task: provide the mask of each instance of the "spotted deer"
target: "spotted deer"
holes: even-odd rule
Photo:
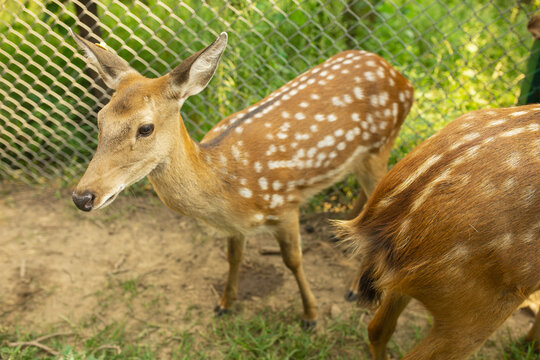
[[[180,116],[180,108],[187,98],[203,90],[212,77],[227,43],[227,33],[222,33],[211,45],[189,57],[164,76],[152,79],[143,77],[118,56],[73,34],[76,41],[108,86],[116,90],[111,99],[98,114],[98,147],[85,173],[73,192],[73,200],[79,209],[87,211],[103,208],[112,202],[123,189],[147,176],[160,199],[174,211],[200,219],[226,233],[229,268],[225,289],[215,310],[219,314],[229,311],[237,293],[237,280],[246,236],[258,231],[270,231],[278,241],[284,262],[296,278],[303,303],[303,324],[308,327],[315,325],[317,317],[316,302],[303,271],[299,229],[299,205],[311,196],[351,173],[356,175],[362,187],[355,209],[360,209],[377,182],[385,174],[390,148],[413,102],[413,89],[408,81],[383,59],[374,54],[363,51],[344,51],[289,82],[257,103],[222,120],[198,143],[191,139]]]
[[[361,257],[360,278],[357,288],[360,303],[379,306],[368,328],[372,359],[386,359],[386,345],[394,330],[399,316],[411,298],[419,300],[433,316],[433,325],[429,335],[404,358],[409,360],[446,359],[467,359],[530,294],[540,289],[540,104],[512,108],[475,111],[458,118],[420,145],[391,169],[378,184],[363,210],[355,219],[337,224],[339,237]],[[540,350],[540,313],[527,337]]]

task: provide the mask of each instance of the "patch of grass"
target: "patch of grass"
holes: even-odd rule
[[[159,337],[146,338],[144,334],[148,334],[159,325],[148,324],[152,329],[142,329],[137,337],[127,333],[123,322],[114,322],[96,329],[96,324],[81,324],[76,333],[69,336],[59,336],[48,339],[42,343],[61,354],[57,356],[49,355],[34,346],[24,347],[8,347],[7,342],[19,342],[30,341],[40,336],[20,331],[2,334],[0,349],[0,357],[4,359],[79,359],[83,360],[104,359],[118,360],[123,359],[158,359],[162,358],[181,359],[370,359],[366,326],[362,319],[366,311],[359,309],[351,309],[347,314],[334,319],[323,320],[321,329],[313,333],[302,331],[299,325],[300,321],[295,311],[296,307],[292,306],[282,311],[275,311],[269,308],[262,309],[252,315],[241,314],[216,318],[197,330],[177,331],[175,326],[164,328]],[[489,351],[482,349],[471,358],[478,360],[493,359],[493,347],[497,348],[497,359],[514,360],[539,360],[540,356],[533,351],[533,347],[509,336],[501,342],[488,343]],[[392,339],[387,347],[393,356],[403,356],[407,350],[402,351]],[[405,348],[410,349],[423,338],[422,330],[418,330]]]

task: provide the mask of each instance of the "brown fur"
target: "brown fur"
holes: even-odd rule
[[[463,359],[469,356],[527,296],[540,288],[540,207],[540,105],[520,107],[477,111],[460,117],[419,146],[391,169],[378,185],[362,212],[355,220],[342,224],[341,235],[350,241],[362,258],[360,276],[363,280],[360,296],[367,303],[382,299],[381,311],[402,308],[391,316],[378,316],[372,326],[379,332],[395,320],[403,308],[391,304],[403,303],[402,297],[413,297],[421,301],[434,316],[434,327],[428,337],[406,359]],[[372,350],[375,359],[382,359],[386,342],[375,336],[377,344]]]

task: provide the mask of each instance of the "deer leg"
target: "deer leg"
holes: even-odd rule
[[[290,216],[291,220],[284,223],[277,229],[275,236],[279,244],[283,260],[285,264],[292,272],[298,284],[303,304],[304,314],[302,324],[303,328],[307,329],[315,327],[317,318],[317,311],[315,298],[306,279],[302,264],[302,254],[299,231],[298,212],[295,212],[294,216]]]
[[[500,294],[491,294],[485,296],[486,300],[475,302],[475,306],[468,308],[463,307],[464,302],[437,299],[437,312],[431,311],[434,317],[434,325],[427,337],[422,341],[408,354],[402,360],[465,360],[474,353],[503,322],[507,319],[523,300],[523,298],[516,296],[512,298],[501,298]],[[470,294],[461,294],[470,301],[478,300],[478,295]],[[426,306],[430,311],[430,306]]]
[[[215,309],[216,314],[219,316],[229,312],[233,302],[237,296],[238,276],[242,259],[242,257],[245,245],[245,239],[243,235],[239,235],[237,236],[230,237],[226,240],[228,244],[227,249],[227,257],[229,264],[229,270],[224,291]]]
[[[390,152],[384,151],[367,161],[364,167],[356,171],[356,176],[361,188],[353,206],[353,208],[346,218],[350,219],[354,219],[362,210],[369,197],[382,177],[387,173],[387,164],[389,153]],[[354,301],[358,298],[359,284],[362,272],[359,268],[345,296],[346,301]]]
[[[370,351],[374,360],[387,360],[386,346],[394,331],[397,323],[398,318],[407,305],[410,301],[410,297],[394,293],[390,293],[383,297],[382,302],[368,326],[368,335],[370,342]]]
[[[540,353],[540,311],[539,311],[536,316],[535,322],[534,323],[532,327],[528,333],[526,337],[526,341],[533,342],[534,340],[535,344],[535,350]]]

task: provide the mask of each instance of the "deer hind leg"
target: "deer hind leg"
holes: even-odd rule
[[[312,328],[316,325],[317,315],[316,301],[305,276],[302,264],[302,254],[299,230],[298,212],[296,212],[282,223],[276,231],[275,236],[279,244],[283,260],[286,266],[292,271],[300,290],[304,311],[302,325],[304,329]]]
[[[380,305],[368,326],[368,335],[370,342],[370,351],[374,360],[387,360],[386,346],[394,331],[397,323],[398,318],[407,305],[410,301],[410,297],[394,293],[390,293],[385,295]]]
[[[384,149],[382,152],[365,161],[362,166],[359,167],[355,173],[356,176],[361,188],[351,211],[348,215],[348,219],[354,219],[362,210],[369,197],[382,177],[387,173],[387,163],[389,155],[389,150]],[[354,301],[358,298],[359,284],[362,273],[361,269],[358,269],[353,280],[344,298],[349,301]]]
[[[513,295],[503,297],[499,294],[490,293],[481,295],[469,292],[460,294],[463,299],[447,299],[443,301],[437,298],[437,312],[431,311],[434,317],[434,324],[428,336],[422,341],[401,360],[463,360],[469,358],[512,313],[524,299]],[[476,305],[467,307],[467,303],[473,303]],[[485,298],[479,300],[479,295]]]
[[[229,270],[225,288],[216,308],[215,311],[218,316],[230,312],[231,306],[237,295],[238,276],[242,259],[245,243],[245,238],[242,234],[237,236],[229,237],[227,240],[228,245],[227,250],[227,256],[229,264]]]
[[[535,350],[540,353],[540,311],[539,311],[536,316],[535,322],[534,323],[532,327],[528,333],[526,337],[526,341],[533,342],[534,340],[535,344]]]

